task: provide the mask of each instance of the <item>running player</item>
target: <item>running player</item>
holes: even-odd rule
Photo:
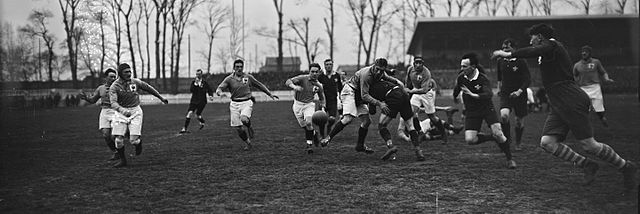
[[[79,94],[79,97],[89,103],[95,103],[99,100],[101,101],[100,106],[101,106],[101,110],[99,118],[99,128],[106,143],[109,149],[112,151],[113,155],[109,160],[116,160],[120,158],[116,149],[115,142],[111,132],[112,132],[111,122],[115,111],[111,109],[111,105],[109,95],[109,88],[114,81],[116,80],[117,76],[116,72],[113,68],[109,68],[104,72],[105,76],[105,83],[97,87],[94,93],[90,97],[83,93]]]
[[[503,132],[509,141],[511,141],[510,115],[512,110],[515,112],[516,121],[515,134],[516,132],[515,150],[518,151],[522,150],[521,143],[524,127],[524,118],[528,113],[527,103],[528,95],[527,90],[531,81],[530,74],[527,63],[524,59],[514,58],[501,58],[497,60],[497,71],[498,87],[501,91],[498,93],[500,100],[500,117]],[[516,47],[516,43],[513,39],[509,38],[503,41],[502,46],[502,50],[506,52],[511,52]]]
[[[585,91],[591,100],[593,110],[594,110],[605,127],[609,127],[605,115],[605,111],[602,92],[600,84],[602,80],[605,82],[615,82],[609,78],[608,74],[602,65],[601,61],[591,56],[592,48],[589,46],[583,46],[581,49],[581,53],[582,59],[574,64],[573,69],[573,74],[576,81],[583,91]]]
[[[544,23],[534,25],[529,29],[530,41],[532,46],[518,49],[511,52],[497,50],[493,52],[493,57],[518,58],[528,58],[537,57],[539,61],[542,81],[551,106],[551,110],[544,124],[540,146],[549,153],[566,161],[570,161],[584,170],[584,184],[588,185],[595,180],[599,165],[594,161],[575,152],[568,146],[562,143],[570,130],[586,152],[614,166],[623,174],[625,190],[627,194],[632,192],[636,185],[636,180],[635,176],[637,169],[635,164],[619,156],[609,145],[594,140],[592,127],[589,118],[590,99],[574,80],[571,70],[571,61],[568,53],[562,43],[554,39],[554,28]]]
[[[194,110],[201,127],[198,129],[203,129],[205,125],[205,121],[202,116],[203,110],[207,103],[207,93],[212,100],[213,92],[207,81],[202,78],[203,71],[201,69],[197,69],[196,74],[196,78],[191,83],[190,87],[190,91],[192,94],[185,121],[184,125],[182,129],[179,133],[187,133],[189,124],[194,112]]]
[[[141,80],[133,78],[130,66],[124,62],[118,66],[118,74],[119,78],[109,87],[109,95],[111,102],[111,106],[115,111],[112,122],[112,133],[115,137],[115,142],[120,161],[113,167],[123,167],[127,165],[124,144],[124,137],[127,130],[130,135],[129,141],[135,146],[135,154],[140,155],[142,151],[142,144],[140,139],[142,128],[143,116],[143,112],[140,106],[139,89],[146,91],[161,100],[164,104],[168,104],[168,100],[161,96],[157,90],[147,83]]]
[[[488,141],[493,141],[497,142],[498,146],[506,156],[508,168],[512,169],[516,168],[516,162],[512,159],[512,155],[509,146],[509,142],[502,132],[493,103],[491,99],[493,94],[489,80],[484,73],[478,63],[477,55],[473,52],[465,55],[461,58],[461,75],[458,76],[453,93],[454,102],[457,102],[458,95],[462,92],[462,96],[465,108],[465,141],[470,145],[476,145]],[[490,136],[479,131],[484,120],[491,128],[492,133]]]
[[[423,106],[429,119],[434,122],[439,131],[445,134],[441,136],[443,144],[448,143],[447,133],[439,118],[435,116],[436,109],[435,106],[436,93],[434,88],[435,86],[435,81],[431,82],[432,79],[430,70],[424,65],[423,57],[414,57],[413,65],[408,68],[405,91],[411,95],[411,106],[414,113],[417,114],[421,106]],[[415,121],[412,121],[421,135],[424,134],[419,126],[420,126],[418,118],[414,117]],[[400,122],[397,130],[404,130],[404,122]],[[404,133],[400,131],[397,133],[401,134]]]
[[[216,95],[225,97],[227,95],[222,93],[223,90],[227,89],[231,92],[230,113],[230,126],[235,128],[240,138],[244,141],[246,145],[243,150],[247,151],[252,148],[251,140],[254,138],[254,131],[251,125],[250,119],[252,114],[253,105],[255,101],[252,95],[250,87],[252,86],[256,87],[273,99],[278,99],[278,96],[272,94],[268,88],[264,84],[257,80],[251,75],[246,73],[243,71],[244,61],[240,59],[234,61],[234,72],[226,77],[217,88]]]
[[[321,71],[320,65],[316,63],[311,63],[309,66],[309,74],[299,75],[286,80],[285,85],[291,88],[295,91],[292,109],[300,127],[304,129],[306,142],[307,146],[306,150],[308,154],[313,154],[312,146],[317,138],[316,137],[314,131],[314,127],[312,123],[312,117],[315,111],[314,95],[317,93],[319,97],[321,109],[324,109],[325,103],[325,97],[323,91],[323,85],[317,81]],[[320,130],[324,129],[320,126]]]

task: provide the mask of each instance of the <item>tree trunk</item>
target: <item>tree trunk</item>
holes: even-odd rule
[[[133,77],[137,79],[136,63],[135,59],[135,55],[131,33],[129,20],[127,17],[126,22],[126,24],[127,34],[129,46],[130,56],[131,54],[132,69]]]
[[[141,59],[141,68],[140,72],[141,79],[144,79],[145,63],[144,57],[143,56],[143,52],[141,48],[140,36],[139,29],[139,22],[136,22],[136,33],[137,43],[139,55]]]
[[[101,53],[100,68],[100,72],[104,72],[104,65],[106,53],[105,35],[104,30],[104,18],[101,18],[100,21],[100,25],[101,33],[100,38],[101,36]]]
[[[160,15],[161,11],[157,10],[156,13],[156,20],[155,22],[156,24],[155,52],[155,58],[156,66],[155,64],[156,76],[156,85],[161,77],[160,66],[161,68],[160,57],[160,27]],[[164,89],[164,84],[163,87]]]
[[[162,65],[161,69],[162,71],[163,87],[166,91],[168,84],[167,85],[166,73],[165,63],[166,57],[166,36],[167,16],[165,12],[163,15],[163,28],[162,55]]]
[[[210,35],[208,47],[207,64],[207,73],[210,73],[211,63],[212,51],[213,45],[213,41],[214,37],[211,33]]]
[[[176,93],[177,86],[177,82],[176,75],[174,72],[174,61],[175,47],[175,42],[174,38],[175,36],[175,32],[172,27],[171,41],[170,55],[170,67],[169,72],[170,70],[171,85],[171,89],[172,93]]]

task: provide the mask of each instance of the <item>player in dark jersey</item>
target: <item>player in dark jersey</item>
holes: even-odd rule
[[[251,141],[254,137],[254,131],[251,125],[251,118],[253,107],[255,100],[252,95],[251,86],[256,87],[265,93],[272,99],[279,99],[279,97],[272,94],[270,90],[262,83],[249,74],[244,72],[244,61],[239,59],[234,61],[234,72],[226,77],[218,87],[215,93],[219,96],[226,97],[227,95],[222,93],[223,89],[228,89],[231,94],[230,98],[231,100],[229,110],[230,108],[230,126],[235,127],[240,138],[244,141],[246,145],[243,149],[247,151],[252,148]]]
[[[414,122],[415,115],[410,102],[410,95],[405,91],[403,83],[399,80],[386,74],[384,70],[380,69],[372,69],[367,79],[369,87],[368,93],[370,96],[365,100],[368,104],[377,106],[380,110],[381,114],[379,120],[378,126],[379,132],[386,144],[388,148],[387,152],[382,156],[381,160],[388,160],[397,152],[398,148],[393,144],[390,132],[387,127],[389,124],[399,113],[403,120],[403,122],[409,131],[410,138],[418,161],[424,161],[425,157],[420,147],[420,140],[418,130],[415,129]],[[386,64],[386,59],[380,58],[375,62],[384,62],[381,64]]]
[[[458,95],[462,92],[462,96],[465,108],[465,141],[471,145],[476,145],[488,141],[495,141],[506,157],[507,161],[507,167],[511,169],[516,168],[516,163],[512,159],[511,153],[508,140],[504,135],[491,99],[493,94],[490,82],[482,70],[478,63],[477,55],[473,52],[465,55],[461,58],[461,73],[457,78],[453,93],[454,102],[457,102]],[[480,131],[483,120],[491,127],[492,135],[485,134]]]
[[[521,151],[521,141],[524,128],[524,117],[528,114],[527,97],[527,88],[529,87],[531,80],[530,74],[527,63],[524,59],[514,58],[501,58],[497,60],[497,72],[500,103],[500,117],[503,132],[510,142],[512,140],[511,135],[510,116],[512,109],[515,113],[516,119],[516,124],[515,131],[516,135],[515,144],[515,151]],[[511,52],[516,46],[515,40],[508,38],[503,41],[501,49],[507,52]]]
[[[337,72],[333,71],[333,59],[326,59],[324,62],[324,73],[319,75],[318,80],[323,86],[324,93],[326,101],[326,107],[325,111],[329,114],[329,119],[327,123],[327,126],[330,130],[338,117],[338,103],[337,101],[339,94],[343,87],[341,77]],[[324,129],[322,129],[320,134],[324,136]]]
[[[190,91],[192,94],[186,117],[184,125],[182,129],[179,133],[187,133],[189,124],[194,112],[197,116],[197,118],[200,124],[200,128],[198,129],[203,129],[205,125],[205,121],[202,116],[202,113],[207,103],[207,93],[212,100],[213,92],[207,81],[202,78],[203,71],[199,68],[196,72],[196,77],[191,83],[190,87]]]
[[[109,67],[105,72],[105,83],[99,86],[95,91],[90,97],[83,93],[79,94],[79,98],[80,98],[90,103],[95,103],[99,100],[101,101],[100,106],[101,106],[101,110],[99,118],[99,128],[107,145],[113,154],[110,160],[115,160],[119,159],[118,153],[117,153],[115,145],[115,137],[111,134],[112,130],[111,123],[114,113],[115,113],[111,106],[109,95],[109,88],[112,83],[116,80],[117,74],[115,70]]]
[[[635,164],[620,157],[611,147],[606,144],[598,142],[594,139],[592,127],[589,118],[590,99],[575,81],[571,70],[572,62],[566,49],[562,43],[554,39],[554,29],[545,23],[533,25],[529,30],[530,42],[532,46],[518,49],[511,52],[497,50],[493,52],[493,57],[538,58],[543,85],[545,89],[552,108],[545,122],[540,145],[543,149],[557,157],[583,168],[584,172],[584,184],[588,185],[595,180],[599,165],[594,161],[575,152],[568,146],[562,143],[570,130],[586,152],[612,165],[623,173],[625,193],[630,194],[636,186],[636,175],[637,168]]]

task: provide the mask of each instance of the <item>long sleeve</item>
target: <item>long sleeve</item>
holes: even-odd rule
[[[213,89],[209,86],[208,82],[203,80],[203,83],[205,88],[207,92],[208,95],[209,93],[209,96],[213,96],[214,94],[214,93]]]
[[[100,88],[105,86],[101,86],[97,88],[96,89],[91,97],[87,97],[86,101],[92,104],[97,102],[100,97]]]
[[[122,112],[122,108],[123,108],[118,102],[118,90],[120,90],[118,86],[121,84],[117,84],[115,83],[111,85],[109,89],[109,95],[111,103],[111,108],[119,112]]]
[[[140,89],[141,89],[148,92],[156,97],[160,99],[162,99],[162,97],[158,91],[153,87],[147,83],[143,81],[137,81],[138,85],[139,83]]]
[[[220,90],[221,91],[227,88],[228,84],[227,82],[229,78],[229,76],[227,76],[218,86],[216,90]]]
[[[511,53],[511,57],[516,58],[527,58],[540,56],[544,53],[549,51],[553,49],[555,45],[553,42],[546,40],[547,41],[543,41],[540,45],[526,47],[515,50]]]
[[[461,85],[460,87],[461,82],[461,78],[463,74],[461,74],[456,78],[455,85],[453,91],[453,97],[456,98],[457,98],[461,91]]]
[[[272,95],[269,89],[262,83],[256,79],[251,75],[249,75],[250,80],[251,84],[258,88],[258,89],[262,91],[266,94],[270,96],[272,96]]]
[[[195,93],[197,89],[195,85],[195,81],[192,81],[190,85],[190,91],[191,93]]]

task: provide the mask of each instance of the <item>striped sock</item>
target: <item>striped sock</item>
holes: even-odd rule
[[[618,155],[611,147],[606,144],[600,143],[601,147],[600,151],[595,154],[593,154],[602,160],[603,160],[611,164],[617,168],[618,169],[619,169],[623,168],[626,164],[626,160],[625,160]]]
[[[571,149],[571,148],[564,144],[560,143],[558,143],[556,150],[552,152],[553,155],[562,159],[566,161],[569,161],[581,167],[585,167],[584,166],[587,162],[585,157],[577,153]]]

